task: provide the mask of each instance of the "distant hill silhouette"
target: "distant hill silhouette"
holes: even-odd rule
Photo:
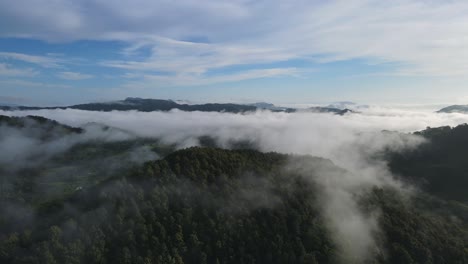
[[[468,113],[468,105],[452,105],[441,109],[436,112],[440,113]]]
[[[342,109],[330,107],[313,107],[306,109],[301,109],[281,107],[268,103],[243,104],[225,103],[188,104],[180,104],[172,100],[154,99],[147,99],[130,97],[123,100],[107,102],[101,102],[80,104],[62,107],[45,107],[23,106],[0,106],[0,110],[8,110],[12,111],[19,110],[30,110],[53,109],[75,109],[91,111],[126,111],[133,110],[145,112],[160,111],[169,111],[174,109],[178,109],[183,111],[220,112],[237,113],[250,112],[260,110],[269,110],[275,112],[305,112],[303,111],[322,113],[332,113],[340,115],[355,112],[349,109]]]

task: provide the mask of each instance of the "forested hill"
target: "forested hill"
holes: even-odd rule
[[[132,98],[127,98],[123,100],[111,102],[93,103],[80,104],[63,107],[46,107],[8,106],[0,106],[0,109],[5,110],[28,110],[51,109],[76,109],[92,111],[122,111],[135,110],[144,112],[159,111],[168,111],[174,109],[178,109],[184,111],[199,111],[208,112],[212,111],[221,112],[228,112],[237,113],[257,110],[257,107],[249,105],[235,104],[227,103],[221,104],[215,103],[191,105],[187,104],[179,104],[171,100],[152,99]]]
[[[461,201],[468,203],[468,125],[464,124],[453,128],[449,127],[429,128],[416,134],[421,135],[428,139],[428,142],[414,150],[401,153],[396,153],[391,156],[389,165],[393,172],[399,175],[404,179],[417,184],[424,190],[443,198]]]
[[[82,133],[84,129],[69,126],[62,124],[58,123],[57,121],[42,117],[43,116],[36,116],[14,117],[0,115],[0,126],[7,127],[11,127],[21,129],[23,128],[34,129],[38,132],[37,129],[41,130],[40,134],[44,136],[47,134],[56,134],[56,132],[60,132],[60,134],[77,133]]]
[[[76,189],[95,184],[109,177],[116,171],[123,171],[131,167],[173,152],[174,146],[161,143],[158,139],[142,138],[137,138],[125,131],[95,123],[86,124],[83,128],[67,126],[46,118],[38,116],[12,117],[0,115],[0,200],[7,199],[22,203],[38,203],[56,196],[62,196]]]
[[[452,105],[443,108],[437,111],[439,113],[468,113],[468,105]]]
[[[132,170],[118,172],[111,178],[94,186],[78,190],[67,197],[22,207],[20,212],[4,211],[0,216],[0,263],[336,263],[340,257],[337,247],[325,225],[317,199],[318,187],[308,179],[316,173],[313,167],[317,166],[332,171],[343,171],[327,160],[307,156],[301,157],[272,153],[262,153],[251,150],[226,150],[211,148],[191,148],[172,153],[161,160],[149,162]],[[424,208],[404,202],[397,191],[374,188],[361,198],[363,209],[376,207],[381,210],[379,224],[383,229],[383,235],[379,240],[383,248],[382,253],[370,259],[371,263],[466,263],[468,259],[466,230],[463,225],[443,215],[427,213]],[[284,165],[296,160],[308,163],[313,168],[309,171],[289,169],[284,169]],[[9,201],[2,201],[4,206]]]
[[[124,111],[133,110],[145,112],[160,111],[169,111],[173,109],[178,109],[183,111],[220,112],[239,113],[250,112],[260,110],[268,110],[276,112],[299,112],[332,113],[332,114],[343,115],[349,113],[353,113],[353,111],[348,109],[341,109],[330,107],[313,107],[305,109],[297,109],[293,108],[277,107],[271,104],[264,103],[252,104],[248,105],[244,104],[222,103],[190,104],[180,104],[172,100],[152,99],[134,98],[130,97],[123,100],[108,102],[89,103],[74,105],[63,107],[40,107],[18,106],[0,106],[0,110],[7,110],[11,111],[16,110],[29,110],[52,109],[75,109],[91,111]]]
[[[170,100],[153,99],[131,98],[126,98],[125,100],[106,103],[90,103],[70,106],[69,108],[76,109],[96,111],[107,111],[120,110],[118,111],[134,110],[146,112],[157,111],[168,111],[174,109],[178,109],[184,111],[199,111],[208,112],[212,111],[219,112],[228,112],[237,113],[257,110],[258,109],[254,106],[227,103],[221,104],[215,103],[190,105],[186,104],[179,104]]]

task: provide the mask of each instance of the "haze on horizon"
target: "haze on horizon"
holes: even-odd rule
[[[440,104],[466,103],[468,99],[467,81],[468,59],[468,3],[464,1],[424,1],[402,0],[388,2],[356,0],[346,1],[250,1],[246,0],[224,1],[195,0],[172,1],[69,1],[68,0],[0,1],[0,102],[27,105],[55,105],[121,99],[129,96],[169,99],[183,99],[201,102],[244,102],[267,101],[275,103],[313,103],[349,100],[361,103]]]

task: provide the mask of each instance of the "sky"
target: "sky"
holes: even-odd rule
[[[329,1],[299,0],[178,0],[117,0],[113,1],[95,0],[0,0],[0,103],[27,105],[61,105],[136,97],[189,100],[196,102],[248,102],[265,101],[281,104],[334,102],[346,100],[361,103],[434,104],[468,103],[468,1],[408,0],[383,1],[363,0]]]

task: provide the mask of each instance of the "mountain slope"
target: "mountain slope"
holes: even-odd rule
[[[94,184],[108,178],[116,171],[124,170],[151,159],[166,155],[174,150],[174,146],[161,143],[158,139],[138,138],[125,131],[98,124],[86,124],[81,128],[68,126],[46,118],[37,116],[16,117],[0,116],[0,188],[0,200],[17,201],[21,203],[40,202],[72,192],[76,189]]]
[[[69,126],[61,124],[54,120],[52,120],[39,116],[14,117],[0,115],[0,126],[8,127],[12,127],[21,129],[25,128],[30,129],[36,129],[38,134],[33,135],[39,137],[49,137],[53,135],[57,136],[57,133],[61,135],[72,133],[82,133],[84,129]]]
[[[341,109],[330,107],[314,107],[307,109],[299,109],[282,107],[278,107],[272,104],[266,103],[246,104],[218,103],[196,104],[180,104],[171,100],[151,99],[133,98],[129,97],[124,100],[109,102],[104,102],[81,104],[64,107],[38,107],[16,106],[0,106],[0,110],[12,111],[17,110],[29,110],[52,109],[75,109],[91,111],[124,111],[133,110],[145,112],[158,111],[169,111],[173,109],[178,109],[184,111],[220,112],[239,113],[250,112],[260,110],[269,110],[275,112],[304,112],[306,111],[318,113],[331,113],[341,115],[348,113],[354,113],[354,111],[347,109]]]
[[[200,111],[207,112],[211,111],[222,112],[228,112],[237,113],[257,110],[257,107],[248,105],[224,103],[224,104],[211,103],[207,104],[196,104],[192,105],[184,104],[179,104],[171,100],[152,99],[132,98],[126,98],[125,100],[109,102],[80,104],[64,107],[35,107],[17,106],[13,107],[9,106],[2,106],[0,109],[5,110],[29,110],[52,109],[76,109],[92,111],[123,111],[134,110],[146,112],[157,111],[168,111],[174,109],[178,109],[184,111]]]
[[[262,153],[251,150],[226,150],[210,148],[191,148],[172,153],[162,160],[148,163],[129,172],[122,171],[110,179],[95,186],[78,191],[68,198],[49,201],[34,208],[35,222],[12,221],[10,214],[0,215],[0,263],[256,263],[337,263],[340,258],[339,253],[319,209],[320,202],[317,198],[318,186],[304,178],[301,171],[285,170],[285,165],[296,159],[329,170],[340,170],[327,160],[307,156],[301,157],[272,153]],[[383,251],[368,262],[377,263],[466,263],[468,259],[466,229],[456,221],[452,221],[443,214],[430,213],[416,200],[409,203],[395,190],[374,188],[362,197],[362,211],[380,208],[382,213],[379,222],[385,235],[379,238]],[[313,171],[306,177],[313,177]],[[340,259],[346,263],[353,261]]]
[[[468,113],[468,105],[452,105],[441,109],[436,112],[440,113]]]
[[[449,127],[429,128],[416,134],[424,136],[429,142],[412,151],[392,154],[389,160],[389,166],[393,172],[408,181],[418,184],[422,189],[440,197],[447,199],[452,199],[464,202],[468,202],[468,162],[468,125],[464,124],[453,128]]]

